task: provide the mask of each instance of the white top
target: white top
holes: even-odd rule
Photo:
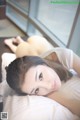
[[[49,51],[44,54],[41,55],[42,58],[48,58],[49,57],[51,53],[55,52],[59,60],[59,61],[62,65],[68,69],[72,69],[73,63],[73,51],[69,49],[65,48],[55,47],[57,48],[53,48],[53,49]]]

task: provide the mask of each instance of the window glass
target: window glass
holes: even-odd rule
[[[12,2],[25,11],[27,11],[28,13],[29,7],[29,0],[8,0]]]
[[[69,37],[72,27],[75,16],[77,10],[78,4],[53,4],[48,1],[50,0],[39,0],[39,5],[37,13],[36,19],[44,25],[45,25],[48,30],[54,35],[58,37],[60,41],[66,45],[67,45]],[[80,1],[78,0],[74,0],[74,2],[76,1]]]
[[[7,6],[7,13],[6,13],[8,17],[18,25],[22,30],[26,32],[27,24],[27,19],[22,16],[18,13],[12,8],[9,6]]]
[[[37,30],[37,28],[29,22],[28,23],[27,33],[29,36],[36,35],[43,36],[39,30]]]

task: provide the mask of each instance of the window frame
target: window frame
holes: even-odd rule
[[[26,29],[26,31],[23,31],[27,34],[26,35],[30,36],[29,31],[35,32],[33,31],[35,31],[34,26],[38,31],[40,31],[42,35],[46,38],[47,38],[47,39],[54,47],[58,47],[58,46],[62,47],[66,47],[69,48],[71,44],[73,33],[74,35],[74,30],[77,23],[77,20],[79,15],[80,7],[80,3],[78,6],[75,17],[73,23],[70,34],[67,45],[66,45],[62,42],[61,41],[55,34],[53,34],[42,24],[34,17],[37,13],[37,6],[38,8],[37,4],[40,4],[38,2],[40,1],[36,0],[30,0],[29,3],[29,13],[28,13],[21,9],[17,6],[13,4],[13,3],[8,0],[6,1],[7,5],[9,5],[14,9],[20,14],[28,20],[28,25]],[[6,17],[11,18],[9,16]],[[14,21],[13,22],[16,24]],[[33,25],[34,27],[31,26]]]

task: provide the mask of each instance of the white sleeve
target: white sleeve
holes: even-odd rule
[[[68,69],[72,69],[73,67],[73,51],[69,49],[65,48],[56,48],[55,51],[59,60],[62,65]]]
[[[50,56],[50,53],[51,55],[54,51],[55,52],[57,56],[59,61],[62,65],[68,69],[72,69],[73,67],[73,51],[67,48],[56,47],[51,50],[41,55],[42,58],[46,58]]]

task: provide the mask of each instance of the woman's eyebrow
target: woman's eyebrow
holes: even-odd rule
[[[36,70],[35,81],[37,81],[37,72]],[[32,93],[35,89],[33,88],[30,93],[31,95]]]
[[[35,90],[34,87],[30,93],[31,95],[34,90]]]
[[[37,70],[35,76],[35,81],[37,81]]]
[[[37,72],[36,70],[35,81],[37,81]]]

